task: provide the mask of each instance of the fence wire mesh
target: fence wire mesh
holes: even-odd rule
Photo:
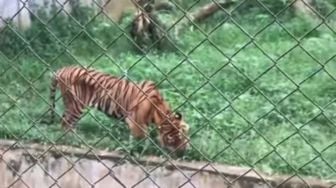
[[[334,179],[336,175],[335,147],[335,93],[336,89],[335,38],[335,3],[331,1],[297,0],[280,1],[246,0],[227,1],[203,0],[146,1],[80,0],[56,0],[52,1],[18,0],[9,1],[1,0],[0,5],[0,101],[0,138],[15,140],[17,145],[35,142],[49,144],[49,148],[37,156],[32,154],[34,163],[16,174],[16,180],[5,186],[12,187],[18,182],[30,187],[21,177],[37,164],[54,182],[53,186],[62,187],[58,181],[72,169],[92,187],[105,178],[114,178],[123,188],[128,186],[113,173],[116,166],[108,166],[94,151],[106,149],[122,152],[125,156],[120,162],[131,160],[141,167],[146,176],[131,187],[140,186],[143,181],[151,181],[157,188],[162,186],[152,178],[151,173],[175,159],[207,161],[206,165],[192,175],[179,171],[188,180],[178,187],[190,186],[197,187],[189,179],[214,163],[218,163],[251,167],[250,171],[259,170],[273,174],[288,174],[304,181],[303,175],[314,176],[325,179]],[[187,134],[189,146],[182,155],[177,156],[175,150],[168,150],[156,139],[158,126],[150,126],[145,138],[138,139],[133,137],[124,118],[110,118],[94,108],[86,108],[73,131],[60,129],[64,110],[61,93],[57,92],[55,113],[59,116],[53,124],[48,124],[51,103],[49,99],[51,79],[58,69],[72,65],[97,70],[127,80],[141,90],[141,85],[135,84],[145,80],[153,80],[174,113],[179,111],[190,128]],[[87,154],[93,154],[110,172],[96,182],[92,182],[75,167],[81,159],[73,160],[61,153],[71,167],[56,178],[38,162],[48,151],[61,144],[87,148]],[[156,155],[164,158],[164,163],[147,170],[137,160],[138,156]],[[113,91],[125,95],[130,91],[125,88],[118,88]],[[233,184],[239,177],[231,181],[223,176],[223,181]],[[11,162],[2,158],[2,162],[12,168]],[[155,101],[150,103],[158,110],[162,110]],[[173,120],[163,111],[166,121]],[[1,156],[6,156],[8,149],[1,152]],[[99,101],[111,93],[105,92]],[[148,92],[141,91],[148,100]],[[67,85],[68,90],[73,90],[72,85]],[[116,105],[118,100],[109,103]],[[73,101],[82,101],[79,97]]]

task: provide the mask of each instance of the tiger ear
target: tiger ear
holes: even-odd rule
[[[178,112],[175,112],[175,118],[179,120],[183,119],[182,118],[182,114]]]

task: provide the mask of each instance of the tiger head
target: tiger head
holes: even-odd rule
[[[183,119],[181,114],[178,112],[174,112],[176,113],[168,113],[168,117],[164,118],[161,122],[159,126],[159,130],[160,136],[159,135],[160,144],[168,149],[173,152],[175,151],[182,152],[186,150],[189,145],[189,137],[188,139],[189,126]]]

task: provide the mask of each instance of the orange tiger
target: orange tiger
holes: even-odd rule
[[[161,146],[165,147],[172,151],[183,151],[187,148],[189,139],[187,135],[190,126],[183,120],[182,115],[178,112],[173,112],[152,81],[143,81],[136,84],[128,80],[113,76],[91,69],[87,69],[74,66],[70,66],[58,69],[52,79],[50,96],[51,100],[51,122],[54,122],[55,95],[57,87],[60,89],[65,109],[62,118],[62,127],[66,129],[73,129],[83,112],[83,109],[87,107],[93,107],[111,117],[123,119],[127,123],[132,135],[136,138],[144,138],[146,134],[146,130],[150,123],[154,123],[158,127],[159,139]]]

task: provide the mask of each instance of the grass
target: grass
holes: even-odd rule
[[[92,64],[93,68],[116,75],[124,75],[133,80],[150,79],[160,83],[160,88],[165,97],[172,106],[182,112],[186,120],[191,126],[191,137],[192,147],[183,158],[187,160],[209,160],[226,164],[250,166],[271,173],[282,173],[310,175],[326,178],[336,178],[335,139],[336,128],[334,123],[336,106],[333,102],[335,97],[336,83],[333,77],[336,72],[336,64],[333,58],[336,44],[333,33],[325,25],[312,32],[308,32],[314,27],[300,19],[292,19],[282,23],[287,31],[275,23],[261,31],[259,30],[273,20],[267,16],[259,16],[255,18],[236,18],[243,30],[232,23],[225,23],[207,37],[198,28],[187,28],[176,44],[183,52],[151,52],[144,57],[134,52],[124,36],[117,40],[117,44],[108,48],[105,53],[83,34],[68,46],[68,52],[57,47],[57,54],[49,53],[43,57],[44,62],[37,58],[29,48],[16,57],[12,51],[4,51],[0,57],[1,66],[0,83],[0,137],[4,138],[45,143],[69,144],[79,146],[88,144],[96,148],[118,150],[143,155],[162,155],[161,151],[148,140],[135,140],[131,138],[125,124],[109,118],[93,109],[79,121],[77,133],[80,137],[69,135],[59,138],[63,134],[59,121],[51,126],[37,122],[41,117],[48,118],[44,113],[48,110],[50,71],[63,66],[79,63],[86,65]],[[102,45],[106,45],[115,38],[109,38],[105,26],[100,30],[90,30],[92,36]],[[210,23],[199,26],[206,32],[210,32],[218,23]],[[56,109],[58,114],[62,114],[62,104],[60,99]],[[288,32],[299,38],[304,36],[299,45]],[[52,47],[38,46],[39,53]],[[257,34],[252,42],[246,33],[251,35]],[[6,58],[6,53],[11,54],[10,59]],[[154,132],[151,138],[156,142]],[[106,35],[98,35],[101,31]]]

